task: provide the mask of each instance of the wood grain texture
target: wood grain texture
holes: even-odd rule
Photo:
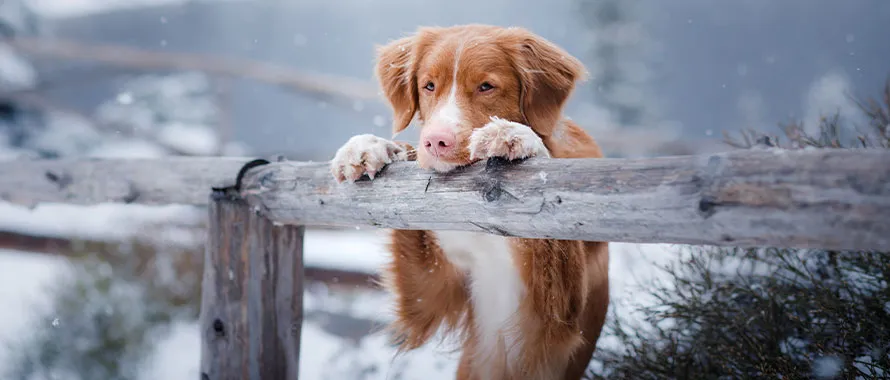
[[[155,205],[177,204],[206,205],[208,193],[212,187],[229,186],[234,183],[237,172],[250,158],[197,157],[156,159],[80,159],[0,161],[0,200],[30,206],[44,202],[51,202],[84,205],[103,203],[131,203]]]
[[[499,159],[478,163],[447,174],[435,174],[419,169],[413,161],[393,164],[371,181],[364,179],[350,185],[333,182],[326,163],[274,163],[253,169],[244,177],[243,195],[272,220],[292,224],[371,226],[387,228],[479,231],[511,236],[621,242],[702,244],[730,246],[764,246],[861,250],[890,250],[890,152],[875,150],[751,150],[699,156],[683,156],[642,159],[538,159],[509,163]]]
[[[277,225],[254,211],[246,202],[222,197],[214,197],[209,206],[210,227],[206,246],[200,321],[202,338],[201,359],[202,380],[253,380],[266,379],[297,380],[299,373],[300,338],[302,319],[302,291],[303,269],[302,263],[303,227]]]

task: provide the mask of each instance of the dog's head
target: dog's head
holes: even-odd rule
[[[562,49],[541,37],[521,28],[505,28],[481,25],[465,25],[445,28],[421,28],[413,35],[396,40],[378,48],[376,72],[384,93],[394,111],[394,132],[405,130],[416,115],[421,125],[420,143],[417,150],[417,159],[421,167],[444,171],[470,163],[467,147],[469,137],[473,130],[485,126],[493,116],[529,125],[539,135],[548,136],[559,122],[564,104],[578,80],[585,76],[582,63]]]

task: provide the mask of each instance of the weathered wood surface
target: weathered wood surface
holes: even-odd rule
[[[302,318],[302,286],[303,270],[302,261],[303,227],[278,225],[253,211],[245,202],[217,196],[211,202],[209,208],[210,226],[205,254],[200,322],[202,335],[201,364],[202,379],[210,380],[247,379],[270,379],[297,380],[299,373],[300,338]]]
[[[342,185],[332,180],[326,163],[275,163],[248,171],[245,184],[255,204],[278,222],[306,225],[372,226],[388,228],[483,231],[514,236],[657,243],[683,243],[740,246],[775,246],[890,250],[890,152],[877,150],[749,150],[710,155],[631,159],[532,160],[506,165],[480,163],[445,175],[432,174],[411,163],[395,163],[374,180]],[[205,193],[210,186],[230,186],[247,158],[172,158],[157,160],[49,160],[0,162],[0,199],[20,203],[53,202],[87,204],[107,202],[207,204]]]
[[[519,163],[491,160],[440,176],[420,169],[412,162],[393,164],[371,181],[365,179],[350,185],[334,183],[326,163],[274,163],[249,170],[244,179],[242,191],[253,205],[275,221],[292,224],[372,226],[402,229],[433,229],[479,231],[512,236],[622,242],[707,244],[730,246],[764,246],[864,250],[890,250],[890,152],[875,150],[751,150],[699,156],[682,156],[645,159],[534,159]]]
[[[157,159],[77,159],[0,161],[0,200],[29,206],[43,202],[50,202],[85,205],[101,203],[131,203],[157,205],[176,204],[207,205],[207,192],[213,187],[231,186],[239,170],[250,158],[196,157]]]

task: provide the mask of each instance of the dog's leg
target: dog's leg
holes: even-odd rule
[[[436,243],[434,235],[426,231],[393,230],[391,244],[392,262],[384,272],[384,285],[396,298],[396,319],[392,327],[402,350],[408,350],[416,348],[424,344],[442,327],[448,332],[464,333],[467,323],[467,307],[469,300],[465,276],[445,256]]]
[[[514,368],[513,372],[530,379],[578,379],[583,372],[582,364],[586,364],[592,354],[603,324],[608,304],[607,264],[608,254],[606,243],[588,243],[577,241],[546,239],[512,239],[527,294],[521,306],[517,327],[522,335],[522,353],[519,362],[522,368]],[[558,151],[553,156],[542,139],[529,127],[519,123],[493,118],[491,122],[472,133],[469,147],[471,158],[478,159],[501,157],[513,160],[534,157],[564,156],[566,152]],[[598,155],[598,147],[591,143],[577,145],[594,147],[596,152],[583,155]],[[575,129],[569,137],[575,139]]]
[[[438,246],[433,235],[425,231],[393,230],[390,250],[393,262],[384,270],[383,284],[396,298],[396,320],[392,327],[402,350],[415,349],[427,342],[441,326],[453,331],[462,329],[469,297],[466,288],[464,275],[450,263]],[[413,161],[416,157],[413,147],[408,143],[392,141],[368,134],[353,137],[337,151],[331,163],[331,173],[339,182],[356,180],[367,174],[371,179],[388,164],[399,161]]]

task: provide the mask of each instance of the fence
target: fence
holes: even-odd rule
[[[92,204],[104,202],[207,205],[209,218],[201,308],[202,345],[201,360],[202,379],[298,379],[302,314],[302,226],[314,225],[478,231],[508,236],[646,243],[667,243],[890,251],[890,152],[875,150],[748,150],[711,155],[629,159],[533,159],[518,163],[494,159],[445,174],[432,174],[409,162],[392,164],[374,180],[341,185],[332,180],[326,163],[274,162],[236,158],[175,158],[156,160],[111,160],[81,159],[0,162],[0,199],[25,205],[49,202]]]

